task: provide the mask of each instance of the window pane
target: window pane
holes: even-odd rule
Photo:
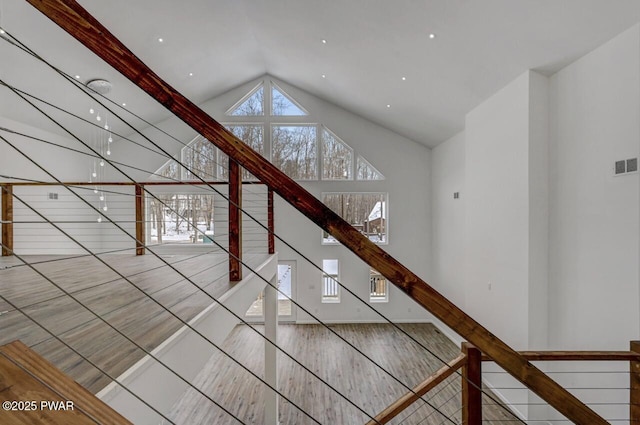
[[[225,127],[246,144],[259,153],[264,156],[264,127],[261,125],[225,125]],[[258,180],[247,171],[243,169],[242,179],[246,181]],[[225,153],[219,152],[219,159],[224,160],[224,164],[228,164],[228,158]]]
[[[277,287],[279,291],[277,295],[278,299],[278,316],[291,316],[292,312],[292,266],[288,264],[283,264],[279,263],[277,268],[278,272],[278,276]]]
[[[323,261],[322,292],[322,302],[340,302],[340,288],[338,282],[339,277],[338,268],[338,259],[324,259]]]
[[[389,293],[388,283],[385,277],[380,274],[379,272],[372,268],[370,270],[370,302],[388,302],[388,291]]]
[[[303,110],[287,95],[276,86],[272,82],[272,110],[271,114],[275,116],[301,116],[308,114]]]
[[[213,144],[203,137],[199,137],[182,149],[182,161],[186,168],[184,171],[184,179],[189,180],[198,180],[198,178],[206,180],[216,180],[216,152],[217,148]]]
[[[238,116],[259,116],[264,115],[264,89],[262,85],[258,88],[251,94],[239,105],[235,108],[228,112],[227,111],[227,115]]]
[[[179,169],[181,168],[175,160],[170,160],[154,173],[154,174],[151,178],[155,180],[157,179],[166,180],[180,180]]]
[[[350,180],[352,176],[353,152],[347,145],[329,131],[323,128],[322,135],[322,167],[323,172],[322,178],[326,180]]]
[[[377,170],[367,161],[361,157],[357,157],[357,169],[356,174],[358,180],[384,180],[384,176]]]
[[[386,243],[388,234],[387,215],[388,206],[386,193],[325,193],[322,198],[323,202],[333,211],[339,215],[349,223],[372,241],[378,243]],[[325,232],[323,234],[323,243],[330,244],[338,243],[332,236]]]
[[[293,179],[306,180],[310,180],[317,179],[317,156],[316,127],[311,125],[301,126],[289,126],[279,125],[273,127],[272,150],[272,160],[273,164]]]
[[[149,223],[148,242],[152,244],[173,243],[208,244],[213,244],[214,236],[214,195],[179,193],[159,193],[155,197],[149,196],[147,200],[147,222]]]

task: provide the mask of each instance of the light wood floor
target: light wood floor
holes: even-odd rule
[[[408,390],[373,365],[320,325],[280,325],[277,343],[370,415],[376,414]],[[238,417],[243,422],[238,422],[193,389],[189,389],[174,406],[170,419],[177,424],[263,424],[264,385],[220,353],[211,358],[208,364],[195,381],[196,386]],[[387,324],[353,324],[349,325],[331,325],[333,329],[368,355],[408,386],[413,387],[443,365],[439,360]],[[322,424],[364,424],[370,418],[280,352],[279,359],[279,385],[283,394]],[[420,401],[391,423],[396,424],[460,424],[460,378],[453,376],[430,393],[426,398],[453,421],[447,419]],[[259,376],[264,376],[264,339],[245,325],[240,325],[230,334],[222,348]],[[402,324],[402,328],[444,360],[449,361],[459,355],[459,348],[430,324]],[[287,401],[280,399],[280,421],[282,425],[299,425],[316,423]],[[484,417],[487,423],[515,423],[512,416],[485,396]],[[262,333],[263,326],[255,326]]]
[[[144,352],[98,318],[92,310],[137,344],[150,351],[181,327],[182,323],[163,308],[167,308],[181,319],[187,322],[213,301],[196,287],[153,255],[142,256],[128,255],[104,255],[99,257],[141,289],[136,289],[133,285],[93,257],[70,258],[49,256],[30,256],[24,257],[34,268],[27,267],[15,257],[0,257],[0,312],[7,312],[0,315],[0,345],[19,339],[91,391],[96,393],[111,381],[108,377],[37,325],[34,321],[45,327],[111,376],[116,377],[144,356]],[[176,254],[161,257],[208,293],[217,298],[232,287],[228,279],[228,256],[218,253]],[[257,266],[267,258],[267,254],[253,254],[245,257],[250,266]],[[47,280],[42,274],[79,300],[74,300]],[[3,298],[18,306],[24,313],[12,308]],[[149,296],[161,304],[156,304]]]

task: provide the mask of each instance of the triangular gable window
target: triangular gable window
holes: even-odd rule
[[[226,112],[226,115],[237,116],[260,116],[265,115],[264,110],[264,89],[263,84],[261,84],[255,88],[244,97],[236,104]]]
[[[383,180],[386,178],[367,161],[363,158],[359,156],[357,159],[357,171],[356,169],[357,180]]]
[[[272,81],[271,85],[272,89],[271,93],[272,97],[272,108],[271,115],[276,116],[304,116],[309,114],[290,97],[276,85]]]

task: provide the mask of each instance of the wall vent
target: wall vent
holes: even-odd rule
[[[615,161],[614,168],[614,174],[615,176],[638,172],[638,158],[632,158],[624,160],[619,160]]]
[[[453,194],[453,198],[455,199],[459,199],[459,192],[454,192]]]
[[[48,199],[51,200],[58,200],[58,193],[55,193],[51,192],[49,193],[48,194]]]

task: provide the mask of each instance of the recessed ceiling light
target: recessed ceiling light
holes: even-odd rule
[[[164,39],[163,41],[163,38],[158,38],[158,42],[163,43]]]
[[[325,39],[323,39],[321,40],[323,44],[327,44],[327,40]]]
[[[389,108],[392,106],[389,104],[387,104],[386,107]]]
[[[322,74],[322,78],[326,78],[326,75],[324,74]]]
[[[434,33],[430,33],[429,36],[430,39],[434,39],[436,38],[436,34]]]
[[[5,34],[5,31],[2,29],[0,29],[0,34]]]
[[[189,76],[192,77],[193,75],[192,71],[191,73],[190,71]]]
[[[406,77],[402,77],[402,81],[406,81]]]
[[[76,80],[77,79],[80,79],[80,76],[79,75],[75,75]]]
[[[122,105],[123,107],[126,106],[126,103],[123,102]]]

